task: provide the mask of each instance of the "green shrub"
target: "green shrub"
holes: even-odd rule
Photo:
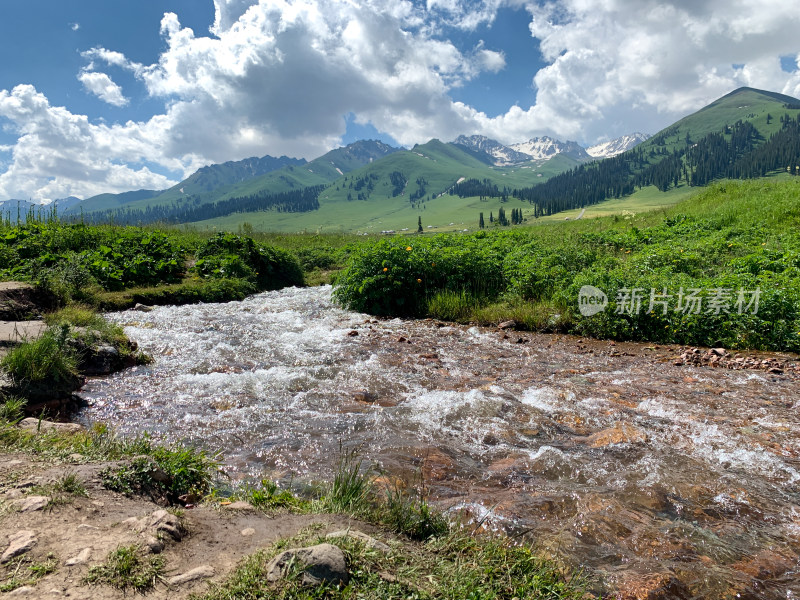
[[[203,278],[235,278],[254,282],[262,290],[278,289],[288,286],[300,286],[304,283],[301,269],[296,259],[286,251],[258,244],[252,238],[230,233],[218,233],[200,245],[197,251],[197,261],[193,270]]]

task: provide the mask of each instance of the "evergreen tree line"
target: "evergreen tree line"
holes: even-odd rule
[[[72,219],[91,223],[103,223],[111,221],[121,225],[145,224],[158,222],[171,223],[188,223],[220,217],[235,213],[270,211],[289,213],[294,212],[307,212],[319,209],[319,195],[326,186],[318,185],[296,190],[277,193],[269,193],[263,192],[205,204],[193,204],[150,206],[141,209],[129,208],[93,213]]]
[[[512,195],[534,205],[534,216],[538,217],[576,208],[581,208],[599,203],[609,198],[617,198],[634,192],[632,164],[635,157],[623,154],[595,163],[581,165],[555,176],[544,182],[535,186],[514,190]]]
[[[781,118],[782,128],[765,142],[758,131],[750,122],[740,121],[732,126],[726,125],[722,132],[709,134],[693,145],[687,134],[685,148],[669,153],[665,148],[651,149],[648,159],[640,148],[603,161],[579,166],[532,187],[514,190],[512,195],[533,204],[535,217],[593,205],[608,199],[629,195],[637,188],[653,185],[664,192],[684,181],[693,186],[704,186],[716,179],[725,178],[749,178],[760,177],[777,170],[784,170],[800,176],[800,116],[794,120],[788,114]]]
[[[479,180],[475,178],[471,178],[456,184],[451,188],[450,193],[461,198],[474,197],[478,197],[482,200],[489,198],[501,198],[501,201],[506,201],[511,194],[511,190],[506,187],[500,189],[488,179]]]

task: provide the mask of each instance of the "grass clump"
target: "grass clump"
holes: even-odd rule
[[[82,479],[75,473],[65,473],[54,481],[50,483],[33,487],[32,491],[37,494],[49,497],[48,507],[68,504],[78,497],[88,497],[88,492]]]
[[[58,385],[68,383],[74,380],[78,374],[78,355],[67,345],[67,339],[69,327],[63,327],[48,328],[38,339],[26,341],[11,349],[7,355],[0,360],[0,365],[10,377],[16,387],[20,387],[45,383]]]
[[[280,488],[277,483],[267,479],[262,479],[259,485],[245,485],[231,496],[231,500],[241,500],[247,502],[256,508],[264,510],[286,509],[297,512],[305,512],[311,508],[311,501],[298,497],[289,490]]]
[[[216,459],[207,455],[205,451],[177,445],[169,447],[157,446],[149,448],[146,454],[134,457],[128,464],[119,467],[105,469],[100,473],[104,486],[111,490],[130,495],[140,494],[156,499],[166,498],[170,503],[177,503],[184,494],[202,498],[210,491],[213,471],[218,465]]]
[[[5,567],[6,574],[4,578],[0,583],[0,593],[6,593],[25,586],[33,586],[37,584],[39,580],[48,575],[57,571],[58,565],[58,561],[55,555],[50,553],[42,562],[32,562],[27,556],[19,557],[10,561]]]
[[[160,555],[147,555],[135,545],[121,546],[109,553],[104,564],[92,567],[84,578],[82,583],[92,585],[104,584],[124,591],[131,589],[136,592],[143,593],[153,588],[165,569],[165,558]]]
[[[798,181],[722,181],[670,209],[643,214],[548,224],[539,227],[459,235],[395,238],[355,247],[335,283],[335,297],[347,308],[381,316],[432,316],[449,320],[494,324],[512,319],[526,329],[566,332],[604,339],[633,340],[672,344],[800,352],[800,233],[795,225],[798,218]],[[580,313],[579,296],[585,285],[600,289],[609,300],[604,310],[588,317]]]
[[[546,600],[575,600],[585,597],[585,581],[580,577],[569,577],[554,563],[538,557],[526,546],[514,546],[507,541],[486,536],[475,538],[456,531],[424,544],[393,542],[391,552],[384,553],[356,538],[344,537],[329,540],[309,530],[291,539],[279,541],[270,548],[258,551],[244,560],[224,582],[213,586],[208,592],[190,596],[194,600],[211,600],[273,598],[284,600],[352,600],[364,598],[385,599],[404,598],[422,600],[443,598],[474,600],[505,600],[534,598]],[[280,585],[274,586],[266,582],[266,566],[271,558],[286,548],[306,546],[324,542],[337,545],[346,556],[350,580],[346,586],[303,587],[296,576],[303,571],[299,564]]]
[[[333,512],[342,512],[352,514],[358,514],[366,512],[370,507],[370,498],[372,491],[372,485],[368,473],[362,471],[363,462],[358,455],[358,449],[353,449],[349,451],[345,451],[340,448],[340,455],[338,467],[328,493],[322,498],[322,504],[326,510]]]

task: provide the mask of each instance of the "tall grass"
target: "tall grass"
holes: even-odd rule
[[[18,346],[11,349],[7,355],[0,360],[0,365],[11,378],[15,385],[31,385],[50,382],[54,384],[66,383],[78,376],[78,357],[66,342],[69,327],[62,327],[48,328],[38,339],[23,342]]]

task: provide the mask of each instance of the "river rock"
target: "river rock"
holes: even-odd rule
[[[517,325],[517,323],[513,320],[510,320],[499,323],[498,328],[502,330],[510,329],[514,329]]]
[[[132,309],[133,311],[142,312],[149,312],[153,311],[153,307],[139,303],[136,303],[134,307]]]
[[[4,564],[13,558],[29,551],[35,546],[38,541],[33,531],[27,530],[22,530],[7,537],[10,543],[8,547],[0,557],[0,564]]]
[[[172,577],[168,580],[168,585],[180,585],[196,581],[202,579],[212,578],[215,574],[215,569],[210,565],[202,565],[183,574]]]
[[[649,573],[643,574],[631,573],[624,578],[620,584],[617,593],[614,597],[618,600],[690,600],[692,596],[685,584],[669,573]]]
[[[342,530],[330,533],[326,535],[326,539],[335,539],[345,537],[355,539],[363,543],[367,548],[374,549],[385,554],[389,553],[391,549],[388,545],[372,537],[367,534],[357,530],[351,530]]]
[[[622,422],[610,428],[599,431],[589,436],[586,441],[591,447],[596,448],[605,447],[609,445],[623,443],[644,443],[648,437],[644,431],[633,425]]]
[[[77,433],[85,429],[82,425],[75,423],[60,423],[37,419],[38,418],[29,417],[22,420],[18,425],[19,428],[31,432],[43,432],[55,431],[61,433]]]
[[[322,584],[346,585],[349,580],[345,556],[341,549],[331,544],[324,543],[314,546],[284,551],[269,562],[266,568],[266,577],[268,582],[273,583],[278,582],[286,576],[291,563],[298,563],[303,566],[303,572],[300,580],[303,585],[318,586]]]

